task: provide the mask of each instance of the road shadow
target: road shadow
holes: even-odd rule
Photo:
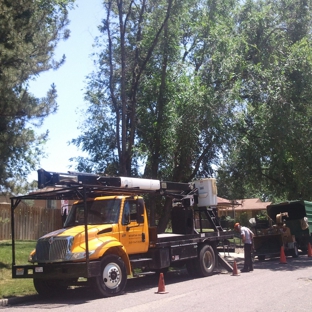
[[[12,301],[9,305],[35,307],[39,306],[46,309],[72,305],[84,304],[91,301],[98,300],[104,300],[107,298],[102,298],[97,296],[92,288],[93,287],[83,286],[82,287],[70,288],[65,292],[57,296],[49,297],[42,297],[38,295],[26,296],[16,301]],[[146,290],[152,290],[157,293],[159,280],[159,275],[155,274],[146,276],[128,279],[125,290],[123,294],[140,292]],[[165,284],[166,287],[173,284],[183,282],[194,279],[188,274],[186,269],[183,268],[167,272],[164,276]],[[218,270],[214,275],[220,273]]]
[[[311,268],[312,262],[312,257],[308,257],[307,255],[300,255],[296,258],[290,257],[286,257],[286,263],[282,263],[285,261],[280,261],[280,257],[274,257],[266,259],[262,261],[261,261],[257,259],[254,260],[254,269],[262,269],[274,271],[293,271],[307,268]]]
[[[43,297],[39,295],[35,295],[25,296],[21,298],[10,298],[8,306],[20,306],[37,308],[38,306],[45,309],[49,309],[66,306],[84,304],[91,301],[99,299],[92,291],[92,289],[88,287],[79,287],[75,288],[72,288],[56,296],[47,297]]]
[[[60,295],[49,298],[43,298],[38,295],[28,296],[23,297],[14,303],[12,301],[11,305],[17,305],[30,306],[36,308],[36,306],[44,307],[45,309],[73,305],[85,304],[85,303],[96,300],[105,300],[105,298],[101,298],[96,295],[91,287],[77,287],[68,289],[67,291]],[[286,257],[287,264],[281,264],[279,258],[270,258],[263,261],[254,260],[254,271],[260,270],[283,271],[293,271],[302,269],[311,268],[312,258],[306,255],[302,255],[297,258]],[[132,278],[127,281],[127,285],[123,294],[140,292],[146,290],[152,290],[157,293],[159,280],[159,275],[155,274],[142,277]],[[165,273],[164,278],[166,287],[170,285],[183,282],[194,279],[188,274],[186,269],[182,268]],[[232,274],[219,267],[214,273],[213,275],[222,274]],[[237,264],[239,271],[243,266],[243,259],[239,258]]]
[[[5,264],[7,263],[0,262],[0,269],[6,268],[4,269],[10,269],[11,267],[11,265],[9,264]]]

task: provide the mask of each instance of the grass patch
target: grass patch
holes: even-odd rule
[[[228,239],[230,243],[235,244],[237,246],[241,246],[242,245],[242,241],[241,238],[234,237],[233,239]]]
[[[33,294],[37,293],[34,288],[32,279],[12,279],[12,245],[11,241],[0,241],[0,299],[3,298]],[[28,264],[27,260],[30,252],[35,248],[36,241],[15,241],[15,252],[16,264]]]

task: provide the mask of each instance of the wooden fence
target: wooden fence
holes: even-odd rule
[[[14,210],[15,233],[15,239],[20,240],[36,240],[40,237],[46,234],[62,227],[62,222],[61,213],[59,209],[48,209],[37,207],[30,207],[25,204],[20,203],[18,207]],[[0,204],[0,240],[9,240],[12,238],[11,233],[11,205]]]

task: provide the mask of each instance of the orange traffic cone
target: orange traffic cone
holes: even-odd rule
[[[284,248],[285,247],[281,246],[280,255],[280,264],[287,264],[286,257],[284,252]]]
[[[164,277],[163,273],[160,273],[158,287],[158,291],[154,293],[159,294],[164,294],[169,293],[165,291],[165,286]]]
[[[232,276],[238,276],[239,274],[238,275],[238,270],[237,265],[235,260],[233,266],[233,271]]]
[[[308,243],[308,257],[312,257],[312,250],[311,245],[312,244]]]

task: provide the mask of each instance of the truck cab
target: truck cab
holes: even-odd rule
[[[48,234],[40,238],[37,243],[36,250],[32,252],[30,262],[35,263],[44,263],[68,261],[85,261],[86,248],[84,231],[86,224],[88,235],[88,247],[90,260],[94,260],[101,257],[111,245],[113,241],[120,242],[128,255],[147,252],[149,246],[148,227],[147,217],[143,199],[137,196],[107,196],[86,200],[86,211],[82,200],[74,203],[67,218],[63,229]],[[62,245],[66,246],[66,251],[60,249]],[[57,243],[58,247],[52,248]]]

